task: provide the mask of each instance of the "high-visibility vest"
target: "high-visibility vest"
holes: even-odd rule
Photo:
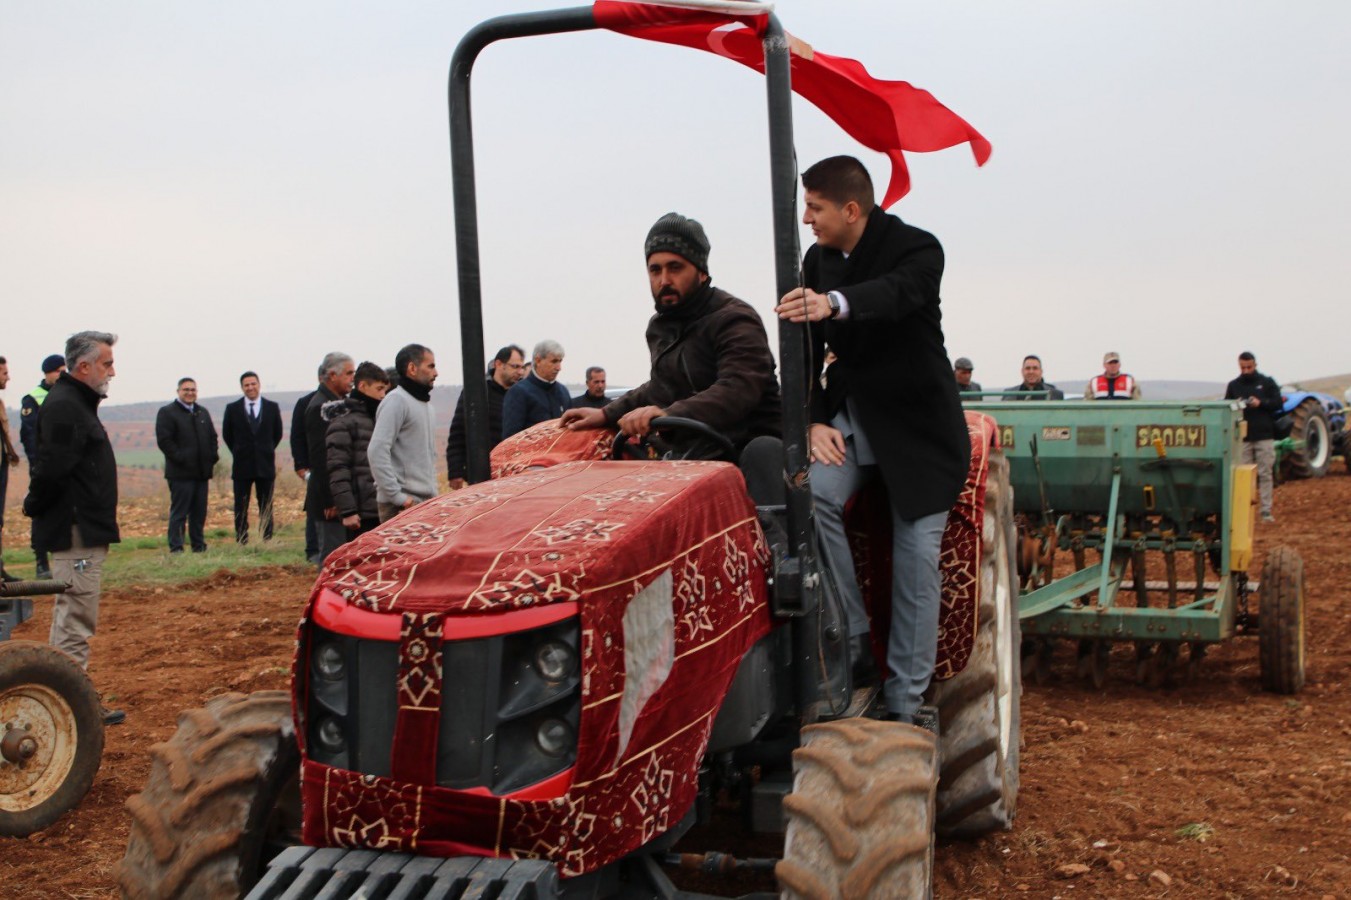
[[[1135,386],[1135,381],[1131,375],[1123,373],[1113,378],[1103,375],[1096,376],[1091,382],[1092,395],[1094,399],[1107,399],[1126,400],[1131,399]]]

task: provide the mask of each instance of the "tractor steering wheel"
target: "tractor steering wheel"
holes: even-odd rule
[[[703,459],[736,462],[736,446],[725,436],[704,423],[693,419],[679,417],[661,416],[651,419],[649,433],[631,442],[628,435],[620,431],[615,437],[612,449],[612,458],[616,460],[632,459],[637,460],[663,459],[672,460]],[[679,433],[687,439],[679,450],[675,448],[656,433],[669,431]]]

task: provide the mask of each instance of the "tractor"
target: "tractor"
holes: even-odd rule
[[[735,804],[751,831],[784,835],[781,858],[767,862],[700,853],[703,864],[718,868],[771,867],[786,897],[914,897],[930,893],[935,835],[974,836],[1012,825],[1018,789],[1020,675],[1012,494],[993,419],[968,413],[973,449],[968,484],[947,525],[941,646],[930,701],[939,710],[940,732],[876,718],[878,688],[853,684],[837,584],[816,546],[808,472],[803,325],[779,325],[784,436],[732,460],[723,436],[689,420],[657,420],[658,432],[694,436],[685,454],[545,423],[488,452],[481,296],[469,95],[470,68],[481,51],[497,40],[597,28],[597,6],[489,19],[464,36],[450,64],[450,118],[470,486],[418,505],[336,551],[325,563],[298,630],[291,691],[221,696],[183,715],[173,739],[155,746],[147,787],[128,801],[133,829],[117,879],[127,897],[574,897],[701,897],[675,888],[665,868],[676,842],[717,806]],[[768,97],[777,286],[780,295],[799,283],[790,39],[764,3],[722,5],[729,27],[749,29],[763,51]],[[887,521],[862,497],[854,512],[864,586],[887,582],[873,544]],[[667,22],[709,22],[704,9],[660,8]]]
[[[1281,446],[1277,469],[1281,479],[1317,478],[1326,475],[1334,455],[1342,455],[1351,472],[1351,431],[1348,427],[1346,406],[1333,395],[1307,391],[1291,386],[1283,386],[1281,391],[1283,403],[1282,413],[1277,420],[1277,434]]]
[[[23,837],[48,827],[79,804],[91,786],[101,762],[104,739],[103,713],[99,695],[82,668],[69,656],[45,643],[10,639],[15,627],[32,617],[32,596],[60,593],[67,589],[65,583],[49,581],[0,582],[0,836]]]

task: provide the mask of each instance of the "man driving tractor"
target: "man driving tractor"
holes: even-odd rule
[[[642,438],[649,433],[654,417],[692,418],[727,436],[739,451],[752,437],[780,435],[780,396],[775,363],[761,319],[749,304],[712,285],[708,271],[709,241],[700,222],[673,212],[663,216],[649,229],[644,248],[655,311],[645,332],[651,356],[650,380],[602,408],[579,408],[565,411],[559,425],[573,430],[615,427],[629,437]]]

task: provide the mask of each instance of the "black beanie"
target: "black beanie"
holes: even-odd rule
[[[671,252],[685,258],[704,274],[708,274],[708,257],[711,246],[699,221],[671,212],[659,218],[649,231],[645,243],[645,259],[657,252]]]

